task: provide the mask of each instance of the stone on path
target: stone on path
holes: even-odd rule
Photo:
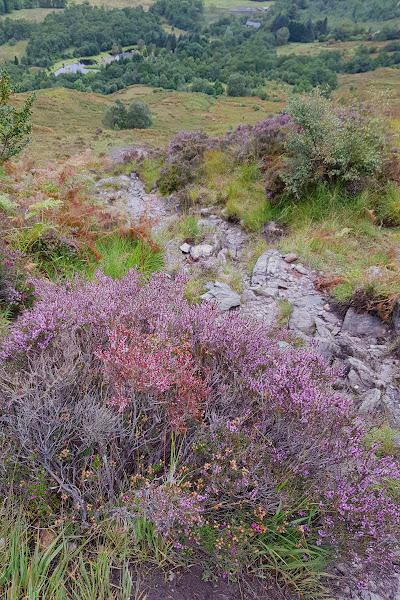
[[[239,294],[233,291],[228,284],[222,282],[214,281],[216,282],[206,285],[209,291],[201,296],[201,300],[208,301],[216,300],[219,306],[220,312],[225,312],[235,307],[240,306],[241,302]]]
[[[211,256],[213,252],[213,248],[211,245],[207,244],[200,244],[202,245],[192,246],[190,249],[190,254],[194,260]]]
[[[358,337],[378,338],[386,335],[388,328],[380,319],[370,314],[357,314],[351,307],[347,312],[343,324],[342,331],[348,332],[351,336]]]

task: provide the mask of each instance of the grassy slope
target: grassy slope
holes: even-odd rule
[[[258,7],[258,4],[249,0],[205,0],[206,13],[218,13],[218,16],[223,11],[240,6]],[[141,5],[146,11],[153,4],[155,0],[88,0],[91,4],[108,8],[114,8],[135,7]],[[4,18],[9,17],[13,19],[23,18],[33,22],[38,22],[44,19],[46,15],[55,9],[43,8],[37,8],[33,9],[23,9],[15,11],[8,15],[2,15],[0,18]],[[85,0],[73,0],[78,4],[82,4]],[[270,6],[272,2],[265,3]]]
[[[23,152],[26,155],[39,149],[42,157],[69,155],[83,148],[91,147],[96,152],[107,151],[110,147],[149,142],[156,146],[162,146],[177,132],[183,130],[204,129],[213,134],[220,135],[240,123],[254,123],[265,118],[270,112],[277,112],[283,108],[283,103],[264,101],[254,98],[245,98],[235,99],[223,97],[216,100],[203,94],[165,91],[154,93],[152,89],[145,86],[133,86],[110,96],[87,94],[62,88],[39,91],[34,110],[33,121],[35,126],[32,144]],[[400,79],[398,70],[384,68],[371,73],[340,76],[340,88],[334,93],[337,99],[353,96],[365,99],[371,89],[382,91],[392,90],[393,96],[390,101],[395,130],[400,134]],[[117,98],[128,104],[136,98],[149,103],[154,119],[153,129],[138,131],[111,131],[105,130],[98,136],[95,131],[102,126],[102,117],[105,107]],[[278,93],[283,99],[285,95],[282,89]]]
[[[339,88],[334,94],[334,98],[347,100],[348,98],[353,97],[363,100],[367,99],[371,92],[379,92],[383,93],[390,107],[390,115],[393,120],[393,128],[396,133],[400,134],[400,70],[392,68],[380,68],[373,72],[344,75],[339,75]]]
[[[288,55],[290,54],[316,56],[321,52],[328,50],[338,50],[342,52],[346,50],[348,51],[356,48],[361,45],[364,45],[368,47],[374,46],[379,48],[385,46],[387,42],[358,41],[338,42],[331,44],[325,43],[327,42],[321,43],[316,41],[311,43],[290,43],[286,45],[278,47],[277,50],[278,55]],[[377,55],[372,55],[373,57]]]
[[[18,42],[14,45],[6,44],[0,46],[0,62],[12,61],[16,55],[20,60],[25,53],[25,50],[27,45],[27,41],[23,40]]]
[[[45,8],[37,8],[33,9],[24,9],[13,11],[12,13],[5,15],[1,15],[0,19],[10,18],[13,19],[25,19],[31,22],[39,22],[43,20],[47,15],[57,9]]]
[[[241,123],[254,123],[265,118],[269,113],[279,111],[284,104],[248,98],[233,99],[224,97],[217,100],[202,94],[191,94],[180,92],[169,92],[153,93],[152,89],[145,86],[133,86],[110,96],[83,93],[62,88],[38,91],[33,114],[34,129],[32,143],[24,150],[23,157],[39,152],[44,159],[56,156],[70,155],[89,146],[97,153],[113,147],[148,142],[156,146],[162,146],[178,131],[204,128],[211,133],[221,135],[231,127]],[[118,131],[105,130],[98,136],[95,131],[102,126],[102,117],[105,107],[118,98],[127,104],[137,98],[149,104],[154,117],[154,127],[148,130]],[[27,95],[22,93],[16,102],[21,102]],[[259,110],[254,110],[255,106],[260,106]]]

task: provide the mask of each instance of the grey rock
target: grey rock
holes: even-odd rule
[[[355,337],[360,337],[377,338],[385,336],[389,328],[378,318],[369,314],[357,314],[351,307],[347,312],[343,324],[342,331],[344,331]]]
[[[271,277],[276,277],[281,272],[283,264],[280,254],[277,250],[273,249],[267,251],[260,256],[253,270],[251,282],[253,286],[256,285],[264,286]]]
[[[228,249],[224,248],[218,252],[217,259],[220,264],[225,265],[227,262]]]
[[[219,306],[220,312],[225,312],[232,308],[239,306],[241,303],[240,296],[230,288],[228,284],[221,282],[215,281],[213,285],[209,291],[201,296],[201,299],[205,301],[216,300]]]
[[[384,596],[378,593],[375,593],[371,591],[367,590],[363,590],[362,592],[361,590],[360,596],[361,600],[388,600],[387,596]]]
[[[290,328],[295,329],[304,333],[307,335],[314,335],[316,328],[315,320],[313,316],[307,311],[297,307],[295,307],[292,312],[289,323]]]
[[[207,293],[201,295],[200,297],[202,300],[207,302],[212,300],[215,299],[214,295],[212,293],[208,292],[205,292]]]
[[[351,368],[347,376],[347,383],[350,389],[354,392],[358,393],[363,386],[362,385],[361,380],[356,370],[352,369]]]
[[[258,298],[254,292],[252,290],[248,289],[242,293],[241,300],[242,303],[257,301],[259,299]]]
[[[353,369],[355,370],[359,377],[363,386],[366,388],[372,388],[375,377],[375,373],[360,360],[354,357],[349,357],[348,362]]]
[[[212,212],[212,208],[210,207],[202,207],[200,211],[201,215],[205,216],[209,216]]]
[[[193,259],[198,260],[198,259],[207,257],[211,256],[213,252],[213,248],[211,245],[207,244],[200,244],[202,245],[192,246],[190,250],[190,255],[191,255]]]
[[[332,342],[333,341],[333,337],[331,333],[323,320],[319,318],[315,318],[315,323],[317,332],[320,339],[325,339]]]
[[[376,266],[370,266],[365,272],[366,279],[371,282],[371,281],[380,280],[384,280],[391,273],[390,270],[385,267],[383,268]]]
[[[218,234],[214,234],[211,240],[206,240],[209,241],[210,241],[212,245],[215,252],[218,253],[221,249],[222,247],[220,238]]]
[[[267,287],[259,292],[260,295],[267,298],[276,298],[278,294],[278,287],[276,286],[267,286]]]
[[[396,388],[391,386],[385,390],[385,393],[382,397],[382,402],[384,406],[390,414],[393,420],[394,427],[400,428],[400,388]]]
[[[289,347],[291,345],[287,342],[283,341],[279,341],[278,343],[278,347],[282,349]]]
[[[263,226],[262,233],[266,234],[267,237],[278,237],[282,235],[283,231],[281,227],[279,227],[275,221],[270,221]]]
[[[397,435],[392,438],[392,442],[395,447],[399,449],[400,447],[400,435]]]
[[[306,275],[308,272],[306,268],[303,265],[299,264],[300,265],[296,265],[294,268],[296,271],[303,275]]]
[[[366,392],[359,397],[360,405],[358,411],[360,415],[364,417],[371,413],[375,412],[379,408],[381,399],[381,394],[380,390],[376,389],[371,389]]]
[[[180,247],[180,249],[183,253],[188,254],[190,252],[191,246],[187,243],[183,243]]]
[[[325,339],[321,339],[315,338],[317,342],[317,351],[327,362],[331,363],[336,356],[338,352],[338,347],[334,342],[328,341]]]
[[[399,298],[396,303],[394,309],[392,313],[392,327],[396,332],[400,332],[400,298]]]
[[[312,309],[322,307],[325,301],[321,296],[314,294],[310,294],[305,296],[301,296],[294,302],[297,306],[308,309]]]

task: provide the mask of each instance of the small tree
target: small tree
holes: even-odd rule
[[[123,103],[119,99],[112,105],[107,107],[104,114],[103,119],[103,123],[107,128],[114,129],[122,129],[126,128],[127,116],[127,110]]]
[[[234,73],[229,76],[227,87],[227,96],[242,96],[246,95],[247,89],[245,77],[240,73]]]
[[[149,107],[145,104],[141,102],[137,101],[133,101],[129,107],[127,114],[126,125],[127,128],[131,128],[144,129],[151,127],[153,123],[152,116]]]
[[[115,41],[112,45],[111,49],[111,53],[114,57],[115,56],[119,53],[119,48],[116,42]]]
[[[285,163],[286,169],[282,176],[287,192],[299,197],[308,189],[321,183],[338,184],[343,186],[348,193],[357,193],[376,180],[385,181],[387,177],[385,166],[392,155],[386,119],[379,113],[379,109],[372,104],[356,103],[345,108],[338,108],[317,89],[307,96],[294,96],[289,99],[287,110],[296,128],[290,134],[286,144],[287,155]]]
[[[10,82],[10,79],[6,71],[0,71],[0,165],[13,156],[18,154],[30,141],[30,134],[32,130],[32,126],[29,121],[32,110],[32,105],[35,98],[35,94],[30,94],[22,108],[18,109],[10,103],[10,96],[15,94],[17,90]]]
[[[279,29],[278,29],[276,33],[276,45],[279,46],[284,45],[288,43],[290,37],[290,33],[288,28],[287,27],[283,27]]]

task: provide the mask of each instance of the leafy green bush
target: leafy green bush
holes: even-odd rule
[[[112,105],[107,107],[103,119],[103,124],[110,129],[131,129],[135,128],[140,129],[150,128],[153,123],[151,113],[147,105],[138,101],[133,101],[127,110],[123,103],[119,99]]]
[[[153,122],[151,113],[149,108],[146,104],[139,101],[133,101],[130,105],[127,113],[126,124],[126,128],[131,129],[135,128],[138,129],[146,129],[152,126]]]
[[[127,118],[127,110],[120,100],[118,100],[112,105],[107,107],[104,114],[103,119],[103,124],[107,127],[111,129],[124,129]]]
[[[368,187],[371,181],[386,179],[385,167],[390,155],[388,131],[385,119],[377,114],[371,105],[359,103],[347,108],[337,108],[318,89],[307,97],[294,96],[289,100],[287,110],[298,129],[289,134],[286,146],[287,153],[286,168],[281,175],[286,187],[286,192],[299,198],[306,191],[323,182],[342,184],[347,193],[354,194]]]
[[[3,163],[13,156],[18,155],[25,145],[29,143],[32,126],[29,121],[32,110],[32,106],[34,99],[34,95],[29,95],[23,107],[19,109],[10,104],[10,96],[15,94],[16,88],[11,85],[9,76],[6,71],[0,71],[0,163]]]

